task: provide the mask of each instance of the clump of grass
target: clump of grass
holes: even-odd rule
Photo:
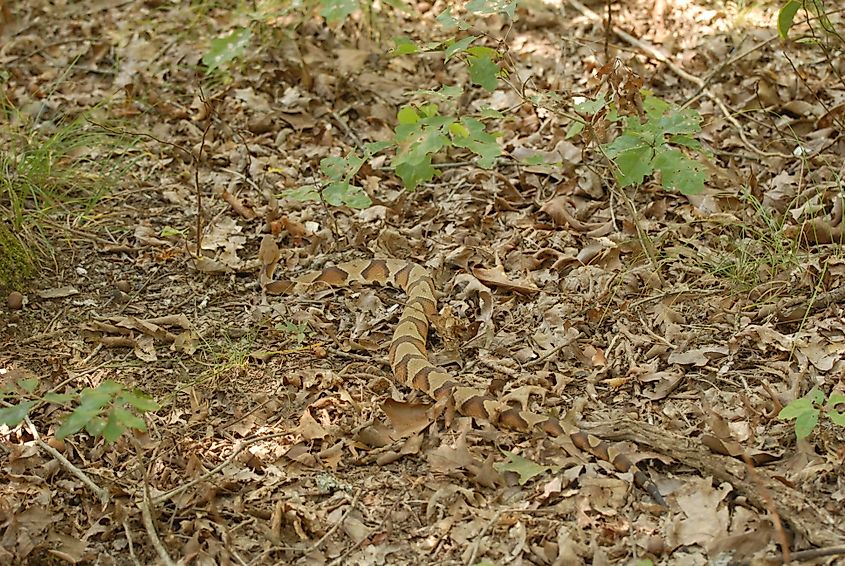
[[[115,163],[101,157],[104,152],[126,142],[90,124],[87,114],[74,118],[50,115],[48,106],[36,103],[25,112],[6,104],[0,104],[0,145],[7,149],[0,156],[0,291],[18,287],[34,274],[39,254],[47,240],[42,225],[45,218],[71,214],[81,219],[106,192]]]

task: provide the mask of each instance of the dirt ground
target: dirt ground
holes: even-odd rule
[[[794,422],[778,418],[781,409],[816,386],[828,397],[845,392],[842,225],[843,43],[782,42],[774,25],[780,2],[615,2],[612,33],[590,15],[605,12],[604,2],[521,5],[513,27],[501,16],[484,17],[473,31],[494,48],[501,39],[515,72],[493,92],[468,87],[460,103],[466,113],[489,107],[499,110],[502,156],[491,169],[479,168],[460,150],[438,157],[438,177],[406,192],[386,160],[373,159],[356,176],[374,203],[364,210],[287,199],[284,192],[320,180],[319,161],[392,136],[398,109],[418,90],[468,82],[465,68],[437,53],[395,58],[388,53],[395,34],[430,40],[445,3],[416,2],[406,15],[386,9],[328,27],[320,17],[266,16],[254,25],[250,49],[220,72],[206,74],[202,61],[211,40],[248,23],[249,3],[118,0],[1,2],[0,59],[6,103],[28,114],[37,128],[87,113],[90,127],[135,140],[117,149],[86,148],[93,160],[117,161],[122,172],[93,208],[45,223],[57,258],[25,289],[23,309],[4,309],[0,318],[0,384],[9,392],[22,377],[38,379],[27,399],[94,388],[110,379],[149,394],[162,408],[144,415],[147,432],[128,432],[110,444],[83,431],[59,441],[55,435],[67,411],[49,403],[36,406],[22,426],[0,426],[0,564],[226,564],[779,564],[787,556],[805,564],[844,563],[845,430],[823,414],[808,437],[796,441]],[[535,411],[575,422],[632,455],[667,500],[662,507],[626,475],[561,438],[507,431],[457,415],[394,381],[385,358],[404,294],[385,287],[359,287],[292,296],[270,296],[261,285],[259,245],[268,234],[281,250],[276,277],[292,277],[345,260],[378,257],[404,258],[427,267],[442,295],[429,344],[431,359],[463,380]],[[621,195],[606,161],[579,139],[566,139],[566,117],[529,103],[531,95],[585,96],[608,57],[617,57],[659,97],[702,114],[701,142],[712,152],[705,191],[693,196],[664,190],[654,179]],[[518,158],[550,156],[555,166],[521,163]]]

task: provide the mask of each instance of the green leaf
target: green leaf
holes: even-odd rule
[[[657,125],[661,131],[668,135],[677,134],[693,134],[700,132],[700,123],[701,119],[697,112],[690,110],[673,110],[659,118]]]
[[[833,423],[839,426],[845,426],[845,394],[832,394],[827,401],[827,415]]]
[[[451,12],[453,8],[449,7],[438,15],[436,19],[446,31],[457,28],[464,31],[470,27],[467,23],[460,19],[453,16]]]
[[[607,103],[603,95],[599,98],[594,100],[590,99],[577,99],[574,105],[574,109],[578,112],[585,115],[595,115],[606,107]]]
[[[34,392],[38,384],[38,378],[25,378],[17,381],[17,385],[24,391],[30,394]]]
[[[795,429],[796,437],[800,439],[805,438],[810,435],[818,424],[819,416],[819,412],[817,411],[808,412],[798,416],[795,423]]]
[[[683,146],[695,150],[701,150],[702,146],[699,141],[689,136],[680,134],[670,136],[669,141],[674,144]]]
[[[371,157],[383,150],[393,146],[392,142],[383,141],[381,142],[371,142],[364,144],[364,148],[367,158]]]
[[[113,418],[121,427],[142,431],[146,431],[146,425],[143,419],[130,411],[121,407],[115,407],[108,417],[110,422]]]
[[[212,40],[208,50],[202,59],[202,61],[208,68],[206,73],[210,73],[219,67],[241,56],[244,52],[251,38],[251,31],[249,27],[237,29],[230,34],[224,37]]]
[[[469,36],[453,43],[445,50],[444,57],[444,62],[447,62],[455,55],[466,50],[477,38],[477,36]]]
[[[410,141],[414,138],[418,137],[423,129],[423,124],[416,123],[412,124],[403,124],[399,123],[394,130],[394,144],[400,144],[405,143]]]
[[[118,404],[127,404],[142,412],[150,412],[159,410],[162,406],[149,396],[141,392],[127,391],[117,400]]]
[[[778,414],[778,418],[786,420],[795,420],[795,431],[797,439],[802,439],[810,435],[818,423],[819,417],[819,410],[817,406],[824,401],[824,395],[817,387],[813,387],[806,395],[793,401],[783,408]]]
[[[117,414],[118,409],[116,408],[110,412],[104,426],[98,431],[106,441],[108,443],[112,443],[118,439],[124,431],[126,427],[123,427]]]
[[[290,321],[286,321],[283,323],[276,324],[276,329],[293,335],[296,342],[301,344],[305,339],[307,334],[312,333],[307,322],[298,323],[294,323]]]
[[[330,157],[323,158],[320,163],[320,169],[323,174],[332,179],[341,179],[345,177],[346,168],[347,162],[342,158],[334,156],[328,156]]]
[[[281,197],[288,198],[297,201],[320,201],[320,196],[318,187],[311,185],[307,185],[282,193]]]
[[[420,50],[426,52],[432,52],[440,49],[444,42],[442,41],[430,41],[421,45]]]
[[[496,119],[503,120],[507,118],[503,113],[498,110],[488,107],[480,109],[479,116],[485,118]]]
[[[439,115],[439,109],[436,103],[428,103],[419,106],[419,110],[422,115],[426,118],[433,118]],[[426,122],[432,124],[435,122]]]
[[[573,121],[569,126],[566,131],[565,135],[565,139],[570,139],[581,133],[585,127],[585,122]]]
[[[324,17],[329,24],[334,24],[343,21],[349,16],[354,13],[360,8],[357,0],[321,0],[322,8],[319,14]]]
[[[480,15],[490,15],[498,13],[506,13],[512,20],[515,15],[515,10],[517,2],[510,0],[472,0],[466,4],[466,8],[469,12]]]
[[[114,395],[122,391],[124,387],[112,381],[108,381],[101,383],[97,388],[87,388],[82,391],[79,396],[80,402],[80,406],[88,408],[99,409],[113,401]]]
[[[340,206],[344,204],[345,196],[350,187],[349,182],[337,182],[329,183],[324,189],[322,193],[323,198],[326,203],[333,206]]]
[[[468,149],[479,156],[478,165],[484,168],[491,168],[494,164],[496,159],[501,153],[501,148],[497,142],[495,135],[486,132],[483,122],[473,118],[462,118],[460,125],[466,133],[466,135],[455,137],[452,141],[454,146]]]
[[[346,205],[351,207],[360,209],[369,207],[372,203],[365,191],[360,187],[352,185],[347,181],[330,183],[323,191],[323,198],[327,204],[334,206]]]
[[[107,393],[95,390],[87,394],[84,392],[79,395],[79,407],[86,411],[92,411],[97,412],[113,401],[113,397]]]
[[[648,90],[644,89],[640,92],[643,94],[643,109],[650,120],[658,119],[663,115],[671,110],[671,104],[658,97],[651,96]]]
[[[468,61],[470,78],[473,83],[480,86],[489,92],[493,92],[498,84],[498,78],[499,68],[490,56],[471,56]]]
[[[48,393],[44,395],[43,400],[49,403],[64,405],[77,398],[77,395],[73,394],[68,394]]]
[[[456,98],[463,94],[464,91],[462,87],[455,85],[443,85],[435,92],[439,95],[443,97],[448,99],[452,98]]]
[[[98,395],[104,394],[113,396],[125,390],[124,385],[113,380],[105,380],[95,388],[86,388],[82,393],[83,396],[90,393],[94,393]]]
[[[93,437],[101,436],[104,429],[106,425],[106,420],[99,416],[94,416],[85,426],[86,432]]]
[[[614,172],[618,182],[623,187],[631,185],[638,185],[642,183],[646,175],[651,174],[653,170],[652,161],[654,157],[654,152],[652,148],[646,145],[642,145],[619,153],[613,160],[617,167]]]
[[[683,194],[688,195],[700,193],[703,189],[707,176],[700,163],[687,157],[678,150],[668,149],[657,153],[652,164],[655,169],[661,171],[661,182],[665,189],[677,189]]]
[[[778,13],[777,28],[780,35],[783,40],[787,40],[789,31],[793,23],[795,16],[803,3],[799,0],[790,0],[781,7]]]
[[[56,438],[62,439],[79,431],[97,417],[100,411],[96,408],[88,407],[84,407],[80,405],[67,417],[56,432]]]
[[[364,160],[353,152],[351,152],[344,158],[333,156],[327,157],[321,160],[320,167],[322,173],[331,179],[336,181],[349,179],[355,175],[363,164]]]
[[[435,153],[439,151],[450,143],[450,139],[441,133],[440,128],[447,124],[438,124],[437,127],[432,127],[424,129],[413,148],[408,152],[412,160],[420,160],[422,156]]]
[[[817,412],[818,410],[810,399],[803,397],[794,400],[780,410],[778,418],[785,420],[793,420],[808,412]]]
[[[408,37],[393,37],[394,47],[390,50],[390,54],[397,56],[418,53],[420,48]]]
[[[611,143],[602,146],[604,150],[610,158],[614,158],[623,153],[624,152],[636,149],[646,148],[650,149],[651,145],[644,140],[641,136],[628,133],[616,137]]]
[[[411,106],[405,106],[401,107],[397,114],[397,119],[399,124],[408,125],[415,124],[421,119],[415,108]]]
[[[449,125],[448,129],[451,134],[456,137],[470,137],[470,131],[462,124],[456,122]]]
[[[177,228],[169,226],[164,226],[160,231],[160,235],[162,238],[179,237],[184,237],[183,231]]]
[[[532,155],[519,160],[523,163],[530,166],[534,166],[547,165],[546,159],[544,155],[540,154],[535,154],[537,155]]]
[[[38,402],[31,399],[31,401],[25,401],[13,406],[0,408],[0,424],[12,427],[16,426],[22,422],[28,414],[29,410]]]
[[[509,451],[503,451],[508,458],[508,462],[494,463],[493,466],[496,470],[502,473],[507,472],[515,472],[519,477],[519,484],[523,485],[535,477],[549,470],[548,466],[543,466]]]
[[[407,189],[414,189],[420,184],[431,180],[437,173],[435,169],[431,166],[431,159],[429,155],[421,160],[414,162],[394,160],[394,164],[396,173],[400,178]]]
[[[362,187],[351,185],[347,191],[346,195],[344,197],[345,204],[351,208],[356,209],[366,209],[372,205],[372,201],[366,192]]]

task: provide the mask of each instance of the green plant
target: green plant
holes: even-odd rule
[[[464,148],[478,156],[477,164],[484,168],[491,168],[501,151],[496,141],[497,134],[487,132],[484,124],[481,120],[471,117],[442,116],[436,104],[430,103],[418,106],[408,105],[401,108],[398,113],[393,142],[396,148],[396,153],[392,161],[396,173],[402,180],[405,187],[413,189],[423,182],[431,180],[437,172],[432,163],[432,156],[448,147]]]
[[[242,56],[249,44],[252,36],[251,28],[247,27],[237,28],[228,35],[212,40],[208,49],[202,59],[203,64],[207,67],[207,74],[210,74],[219,68],[225,66],[232,61]]]
[[[72,404],[76,406],[62,419],[62,423],[56,432],[56,437],[61,439],[78,432],[84,428],[91,436],[104,438],[108,443],[113,442],[129,429],[145,431],[146,426],[142,417],[135,413],[144,413],[158,410],[161,406],[140,391],[130,390],[121,384],[108,380],[93,388],[88,387],[79,392],[62,393],[48,393],[39,399],[29,399],[0,409],[0,423],[9,426],[16,426],[22,422],[35,407],[45,404],[57,405],[67,408]],[[16,384],[16,390],[0,392],[3,398],[17,398],[34,393],[38,383],[36,379],[19,379]]]
[[[782,39],[786,40],[793,25],[796,16],[800,10],[803,10],[810,16],[817,19],[823,30],[827,33],[841,40],[843,39],[837,32],[829,17],[823,0],[789,0],[783,4],[778,13],[777,24],[778,31]]]
[[[845,394],[838,393],[830,395],[825,404],[825,394],[815,386],[806,394],[783,407],[777,417],[784,420],[794,420],[796,438],[801,439],[805,438],[811,434],[818,424],[820,415],[824,414],[832,423],[841,427],[845,427]]]
[[[51,117],[48,105],[38,102],[21,110],[8,103],[0,103],[0,145],[5,149],[0,154],[0,284],[0,291],[19,287],[34,274],[38,261],[48,250],[46,239],[39,236],[42,220],[52,214],[72,212],[81,219],[106,191],[117,162],[102,158],[103,150],[129,145],[129,141],[91,126],[87,119],[96,109],[74,118],[59,115]]]
[[[102,149],[126,146],[128,141],[92,126],[88,121],[91,112],[72,119],[58,115],[49,120],[39,112],[30,117],[7,105],[0,109],[0,113],[7,123],[0,130],[0,140],[8,149],[0,155],[0,208],[6,208],[14,229],[20,229],[26,217],[68,209],[72,206],[77,213],[79,207],[89,209],[105,192],[115,164],[101,158]]]
[[[276,324],[276,330],[289,334],[297,345],[301,345],[306,339],[308,335],[313,333],[307,322],[297,323],[286,321],[283,323]]]
[[[294,28],[315,13],[324,18],[327,24],[334,25],[345,22],[354,14],[362,12],[372,28],[377,24],[374,0],[300,0],[293,2],[278,0],[269,0],[250,7],[237,9],[239,15],[248,21],[249,25],[232,28],[228,34],[212,40],[202,59],[208,75],[220,69],[226,69],[231,62],[242,57],[253,40],[253,27],[258,31],[265,30],[282,26],[289,29]],[[384,0],[379,7],[382,9],[386,6],[399,11],[410,10],[401,0]]]
[[[638,103],[636,111],[623,115],[618,104],[610,101],[605,96],[592,100],[587,99],[576,102],[575,109],[589,120],[575,120],[567,132],[568,139],[583,132],[588,125],[594,128],[598,120],[605,122],[602,129],[609,129],[608,124],[616,125],[622,132],[611,141],[600,145],[601,150],[614,165],[614,176],[621,187],[642,184],[646,177],[659,172],[661,185],[668,190],[677,190],[684,194],[694,194],[701,191],[709,175],[700,161],[687,156],[686,152],[705,156],[701,145],[694,137],[700,130],[701,117],[692,109],[681,109],[655,96],[649,90],[643,89],[638,93],[641,98],[641,111]]]
[[[367,159],[371,158],[375,151],[385,146],[383,144],[370,144],[364,148],[364,158],[352,151],[344,158],[333,156],[323,158],[320,163],[320,171],[328,181],[320,185],[306,185],[287,192],[282,196],[302,201],[321,201],[333,206],[347,205],[352,208],[362,209],[370,206],[372,201],[363,188],[353,183],[353,179]]]
[[[700,265],[719,279],[727,279],[733,285],[745,290],[756,288],[761,289],[760,285],[765,284],[766,293],[758,298],[762,300],[769,296],[780,294],[783,290],[772,282],[784,280],[783,274],[795,269],[800,263],[802,255],[800,240],[788,235],[789,227],[788,218],[775,213],[754,196],[749,188],[745,187],[738,192],[740,200],[750,212],[739,221],[719,221],[714,225],[715,233],[709,245],[691,252],[702,261]]]
[[[451,148],[464,148],[478,156],[478,165],[490,168],[500,152],[495,133],[488,132],[482,120],[488,118],[504,118],[499,112],[486,111],[477,116],[455,116],[442,113],[437,103],[406,104],[399,110],[393,140],[365,144],[360,152],[350,152],[345,157],[331,156],[320,160],[320,171],[325,179],[323,183],[300,186],[281,196],[298,200],[318,200],[333,206],[345,205],[354,208],[367,208],[373,203],[364,189],[354,183],[354,178],[364,163],[381,151],[390,149],[395,153],[391,163],[406,188],[413,189],[421,183],[432,179],[437,173],[432,161],[433,155]],[[458,57],[466,64],[471,82],[491,92],[498,84],[499,78],[507,76],[507,71],[498,64],[503,55],[497,49],[475,44],[481,36],[472,35],[459,39],[453,36],[441,41],[418,45],[406,38],[396,38],[392,54],[396,56],[442,51],[445,62]],[[223,37],[213,40],[203,58],[208,74],[224,68],[235,59],[242,57],[251,40],[252,34],[249,27],[238,27]],[[371,3],[360,0],[319,0],[320,13],[330,24],[343,20],[362,7],[372,8]],[[469,14],[476,16],[504,13],[513,18],[517,3],[513,1],[493,0],[472,0],[464,7]],[[293,10],[307,13],[314,8],[315,2],[307,1],[294,7],[268,4],[249,16],[253,24],[261,24]],[[467,20],[455,17],[450,7],[437,17],[444,29],[468,30],[472,27]],[[436,91],[421,91],[415,94],[440,97],[441,101],[456,99],[464,90],[455,86],[444,86]],[[392,0],[386,3],[393,8],[403,9],[405,5],[397,0]]]

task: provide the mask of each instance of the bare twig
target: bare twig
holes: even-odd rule
[[[315,551],[341,526],[349,514],[354,510],[363,491],[363,489],[359,488],[354,495],[353,498],[348,507],[342,516],[322,537],[302,554],[307,555]]]
[[[109,503],[110,498],[108,492],[96,484],[81,470],[73,464],[63,455],[58,451],[42,440],[36,428],[27,415],[25,421],[30,432],[33,436],[39,446],[57,460],[71,473],[86,485],[90,490],[96,494],[99,500],[104,507]]]
[[[194,180],[195,184],[197,208],[196,229],[196,257],[199,257],[201,253],[202,231],[202,218],[203,214],[202,199],[202,193],[199,180],[199,169],[203,150],[205,146],[206,138],[209,131],[214,122],[210,120],[203,133],[198,153],[194,158]],[[211,103],[206,101],[206,105]]]
[[[475,541],[472,545],[472,551],[469,557],[464,563],[468,566],[476,563],[475,559],[482,543],[484,537],[487,533],[499,520],[504,511],[500,509],[494,515],[484,526],[482,530],[475,536]]]
[[[142,514],[142,520],[146,531],[161,561],[167,566],[177,566],[168,553],[157,534],[153,520],[151,510],[151,503],[148,491],[148,486],[144,485],[144,500],[139,504]]]
[[[182,493],[193,486],[219,472],[232,462],[245,448],[255,443],[275,438],[289,434],[289,431],[266,435],[244,440],[238,445],[230,456],[220,464],[202,475],[178,487],[159,495],[152,499],[151,504],[158,505]]]

